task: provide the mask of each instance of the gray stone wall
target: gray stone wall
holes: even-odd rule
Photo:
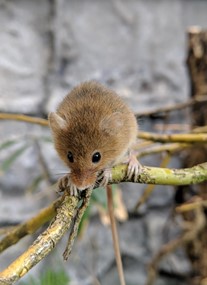
[[[45,116],[49,111],[54,110],[57,104],[72,87],[84,80],[95,79],[116,90],[128,103],[135,112],[152,109],[173,103],[185,101],[189,95],[188,79],[185,65],[186,53],[186,30],[191,25],[207,26],[207,2],[203,0],[131,0],[127,1],[119,0],[55,0],[49,1],[33,0],[0,0],[0,111],[30,114],[37,116]],[[39,162],[39,152],[34,141],[39,140],[39,147],[53,180],[58,178],[57,174],[66,171],[57,157],[51,143],[45,142],[44,138],[50,136],[49,130],[40,127],[12,121],[0,121],[0,142],[13,139],[19,142],[0,152],[0,162],[4,161],[10,153],[27,144],[27,148],[6,173],[0,172],[0,225],[13,224],[25,220],[56,197],[53,190],[47,191],[48,183],[42,182],[39,187],[39,193],[29,197],[24,190],[43,172]],[[156,187],[155,192],[140,216],[130,218],[128,222],[120,225],[120,237],[126,276],[128,284],[143,284],[146,276],[146,267],[151,257],[166,240],[162,232],[173,203],[173,191],[171,187]],[[50,256],[32,271],[34,275],[49,264],[55,268],[59,263],[67,269],[72,279],[72,284],[94,284],[92,271],[101,280],[101,284],[118,284],[111,239],[110,230],[102,225],[98,218],[94,215],[83,239],[76,244],[70,261],[66,264],[62,263],[61,255],[65,239]],[[161,266],[168,272],[182,275],[189,271],[189,264],[181,251],[171,257]],[[124,200],[129,210],[140,195],[143,185],[123,185]],[[12,247],[1,256],[0,269],[4,268],[21,251],[22,247],[30,244],[32,238],[27,238],[19,247]],[[157,284],[184,284],[182,280],[160,278]],[[140,128],[145,130],[145,121],[140,121]],[[152,164],[149,158],[142,163]],[[152,163],[159,163],[159,158]]]

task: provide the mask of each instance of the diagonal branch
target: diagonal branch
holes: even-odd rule
[[[12,245],[16,244],[19,240],[27,235],[30,235],[37,231],[41,226],[50,221],[55,216],[57,207],[59,206],[61,202],[61,197],[54,202],[46,208],[42,209],[35,217],[33,217],[25,222],[15,227],[5,235],[3,239],[1,239],[0,244],[0,253]]]
[[[11,264],[2,272],[0,274],[0,284],[3,285],[13,284],[15,282],[25,275],[29,270],[39,262],[46,256],[47,256],[56,245],[65,233],[69,228],[71,224],[74,215],[74,211],[77,207],[79,201],[78,197],[70,196],[68,194],[66,190],[63,196],[60,207],[57,208],[57,214],[53,222],[35,241],[28,249]]]

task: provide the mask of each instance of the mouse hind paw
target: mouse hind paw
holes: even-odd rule
[[[133,181],[136,182],[140,173],[142,172],[142,166],[138,160],[137,159],[135,155],[130,155],[128,163],[127,176],[127,178],[131,180],[133,177]]]

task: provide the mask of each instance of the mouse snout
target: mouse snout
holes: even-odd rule
[[[95,184],[97,178],[97,174],[96,173],[92,173],[89,169],[88,171],[75,171],[71,172],[71,175],[70,175],[72,183],[80,190],[83,190]]]

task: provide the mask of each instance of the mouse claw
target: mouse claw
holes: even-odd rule
[[[69,189],[67,190],[71,196],[79,196],[79,192],[77,187],[75,185],[71,184],[69,187]]]
[[[133,176],[133,181],[136,182],[140,173],[142,172],[142,166],[138,160],[137,159],[135,155],[130,155],[128,164],[127,175],[128,179],[130,179],[131,180]]]
[[[99,187],[105,187],[112,179],[112,173],[110,169],[105,169],[98,177],[98,181],[100,181],[99,183]]]
[[[68,193],[72,196],[78,196],[79,194],[79,192],[76,186],[72,184],[70,180],[70,176],[68,174],[59,179],[58,184],[58,191],[56,192],[62,192],[66,190],[67,188]]]

